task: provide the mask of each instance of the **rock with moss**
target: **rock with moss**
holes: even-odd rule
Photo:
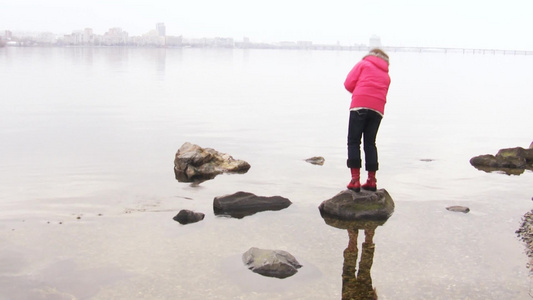
[[[521,147],[517,147],[513,148],[507,148],[499,150],[496,155],[487,154],[474,157],[469,161],[471,165],[480,170],[488,172],[499,171],[509,174],[519,175],[527,169],[533,170],[533,148],[526,149]]]
[[[380,221],[385,221],[393,214],[395,205],[389,193],[385,189],[381,189],[374,192],[362,190],[361,192],[355,192],[351,190],[346,190],[342,191],[330,199],[323,201],[319,206],[319,210],[324,219],[329,218],[338,220],[353,221],[366,221],[371,220],[379,222]]]
[[[197,145],[186,142],[180,147],[175,156],[174,165],[174,170],[176,179],[181,182],[196,182],[198,183],[215,178],[218,175],[224,173],[237,173],[242,174],[247,172],[250,168],[250,164],[245,161],[235,159],[228,154],[222,153],[210,148],[203,148]]]

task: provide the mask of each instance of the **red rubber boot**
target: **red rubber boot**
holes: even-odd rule
[[[352,178],[350,182],[347,186],[347,188],[356,192],[360,192],[361,185],[360,182],[360,169],[358,168],[350,168],[351,172]]]
[[[361,185],[364,190],[372,191],[376,191],[377,189],[377,181],[375,175],[376,177],[376,171],[368,171],[368,178],[365,184]]]

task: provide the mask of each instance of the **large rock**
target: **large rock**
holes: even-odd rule
[[[237,218],[241,218],[263,211],[277,211],[286,208],[293,203],[288,199],[280,196],[265,197],[263,196],[257,196],[254,194],[240,191],[234,194],[216,197],[214,198],[213,205],[215,215],[226,215]]]
[[[182,210],[172,219],[183,225],[191,223],[194,223],[203,220],[205,216],[205,214],[196,212],[189,210]]]
[[[351,190],[345,190],[339,193],[332,198],[324,201],[320,204],[319,209],[322,216],[339,220],[354,221],[365,221],[369,220],[378,221],[385,221],[391,216],[394,211],[394,202],[388,193],[385,189],[381,189],[373,192],[363,190],[360,192],[355,192]]]
[[[213,149],[209,148],[203,148],[197,145],[186,142],[180,148],[175,155],[174,166],[175,176],[178,181],[183,182],[200,182],[214,178],[218,175],[224,173],[245,173],[250,169],[250,164],[242,160],[237,160],[225,153],[220,153]]]
[[[508,174],[513,174],[517,175],[522,173],[526,169],[533,169],[533,148],[525,149],[521,147],[517,147],[513,148],[500,149],[496,155],[487,154],[474,157],[470,160],[470,164],[480,170],[488,172],[497,171],[502,171]]]
[[[508,168],[512,168],[523,169],[527,166],[525,158],[515,157],[506,157],[496,156],[489,154],[485,154],[487,155],[482,155],[474,157],[470,160],[471,165],[475,167],[485,167],[497,169],[499,168],[503,169]]]
[[[533,163],[533,149],[529,148],[530,149],[525,149],[521,147],[514,147],[516,148],[511,148],[503,149],[499,150],[497,154],[496,155],[497,157],[508,158],[516,158],[523,159],[527,162],[529,163]]]
[[[243,254],[242,259],[245,265],[254,272],[264,276],[280,278],[287,278],[297,273],[297,269],[302,267],[293,255],[283,250],[267,250],[253,247]]]

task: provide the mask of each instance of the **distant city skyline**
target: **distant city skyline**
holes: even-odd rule
[[[379,36],[373,35],[369,38],[368,43],[356,43],[352,45],[344,45],[339,42],[332,44],[298,40],[294,41],[256,42],[247,37],[240,40],[229,37],[213,37],[191,38],[180,36],[172,36],[166,35],[166,25],[162,23],[156,23],[155,28],[140,36],[130,36],[128,32],[117,27],[111,28],[102,35],[94,32],[92,28],[86,28],[82,30],[75,30],[70,34],[59,35],[50,32],[32,33],[18,33],[5,30],[3,40],[0,33],[0,47],[9,46],[22,46],[26,47],[41,46],[80,46],[84,47],[117,46],[180,48],[229,48],[260,49],[291,49],[314,50],[366,51],[378,47],[387,51],[402,52],[430,52],[474,54],[533,55],[533,50],[486,48],[444,47],[432,47],[383,45]]]
[[[166,26],[164,22],[158,22],[150,29],[146,29],[144,33],[139,35],[131,35],[127,28],[115,27],[111,27],[100,33],[95,31],[90,25],[80,29],[64,30],[59,33],[47,31],[27,31],[7,29],[0,29],[0,37],[9,37],[8,34],[19,37],[36,37],[44,34],[49,36],[51,35],[61,39],[62,37],[77,34],[87,34],[87,32],[92,35],[125,34],[130,37],[141,36],[146,36],[152,34],[159,36],[170,36],[166,34],[167,30]],[[253,38],[245,36],[243,37],[221,36],[199,36],[191,37],[180,35],[178,36],[187,39],[203,39],[226,38],[230,38],[236,41],[241,41],[263,43],[263,41],[254,41]],[[364,41],[346,46],[359,45],[368,45],[381,46],[381,38],[374,34]],[[275,40],[267,43],[308,42],[314,43],[316,41],[298,39],[296,40]],[[336,44],[341,45],[340,41],[330,44],[332,45]]]
[[[146,33],[140,36],[130,36],[127,31],[117,27],[108,29],[105,33],[101,34],[96,33],[92,28],[88,27],[82,30],[74,30],[69,34],[58,34],[51,32],[19,32],[8,30],[0,32],[0,39],[2,45],[15,46],[120,46],[151,47],[193,47],[226,48],[269,48],[292,49],[303,49],[326,50],[332,49],[345,50],[354,50],[356,46],[358,50],[366,50],[368,46],[377,47],[381,46],[380,37],[373,35],[369,40],[368,44],[362,43],[354,45],[342,45],[338,42],[335,44],[315,44],[311,41],[278,41],[271,43],[255,42],[247,37],[243,37],[241,41],[231,37],[213,37],[191,38],[180,36],[170,36],[166,34],[166,25],[160,22],[155,24],[155,29],[148,30]]]
[[[437,0],[433,1],[415,0],[383,0],[379,1],[341,0],[330,1],[326,4],[297,0],[286,1],[278,0],[257,3],[243,0],[231,0],[221,1],[207,0],[170,2],[161,0],[97,1],[50,0],[46,1],[28,0],[18,0],[2,3],[0,11],[0,28],[15,31],[51,32],[59,34],[69,34],[73,30],[82,30],[88,27],[93,29],[95,33],[102,34],[110,28],[118,27],[128,32],[130,36],[140,36],[153,29],[156,23],[166,23],[166,35],[192,38],[213,37],[230,37],[240,40],[246,37],[255,42],[296,41],[311,41],[315,43],[352,45],[367,42],[372,35],[380,36],[384,45],[409,46],[514,49],[533,50],[533,39],[529,38],[533,22],[529,12],[532,5],[529,0],[488,1],[474,0]]]

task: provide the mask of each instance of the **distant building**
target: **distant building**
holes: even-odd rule
[[[280,41],[278,44],[280,48],[286,49],[289,48],[296,48],[296,43],[292,41]]]
[[[380,37],[376,35],[372,35],[370,38],[369,43],[369,47],[372,48],[378,48],[382,46]]]
[[[92,29],[90,28],[85,28],[83,32],[83,38],[82,43],[85,45],[93,45],[95,42],[95,36]]]
[[[158,36],[166,36],[166,28],[164,23],[157,23],[156,25],[156,29]]]
[[[170,39],[174,46],[176,44],[181,44],[181,39],[177,40],[169,37],[163,36],[159,36],[157,30],[152,30],[140,36],[135,36],[130,39],[131,44],[136,46],[151,47],[165,47],[166,45],[167,39]]]
[[[47,45],[52,45],[56,43],[57,41],[56,35],[50,32],[43,32],[39,34],[38,35],[35,41],[40,44]]]
[[[252,44],[250,38],[246,37],[243,37],[243,41],[241,42],[235,42],[235,47],[240,48],[250,48],[250,47]]]
[[[312,47],[313,45],[312,41],[297,41],[297,43],[296,44],[298,48],[303,49],[308,49]]]
[[[74,31],[69,35],[64,35],[61,43],[68,45],[78,45],[76,46],[85,45],[94,45],[97,40],[97,36],[93,32],[92,28],[85,28],[87,29]],[[50,34],[45,34],[38,37],[38,41],[42,43],[52,43],[52,40],[57,40],[53,34],[49,33]]]
[[[124,31],[120,28],[111,28],[102,36],[101,37],[101,44],[104,45],[124,45],[128,44],[128,33]]]
[[[184,45],[190,47],[205,47],[208,45],[207,40],[206,38],[187,38],[189,39],[184,39],[183,42]]]
[[[233,48],[234,46],[234,40],[233,38],[229,38],[215,37],[212,44],[213,47],[226,48]]]
[[[83,31],[79,30],[75,31],[74,31],[69,35],[64,35],[63,40],[66,45],[81,45],[83,40]]]

